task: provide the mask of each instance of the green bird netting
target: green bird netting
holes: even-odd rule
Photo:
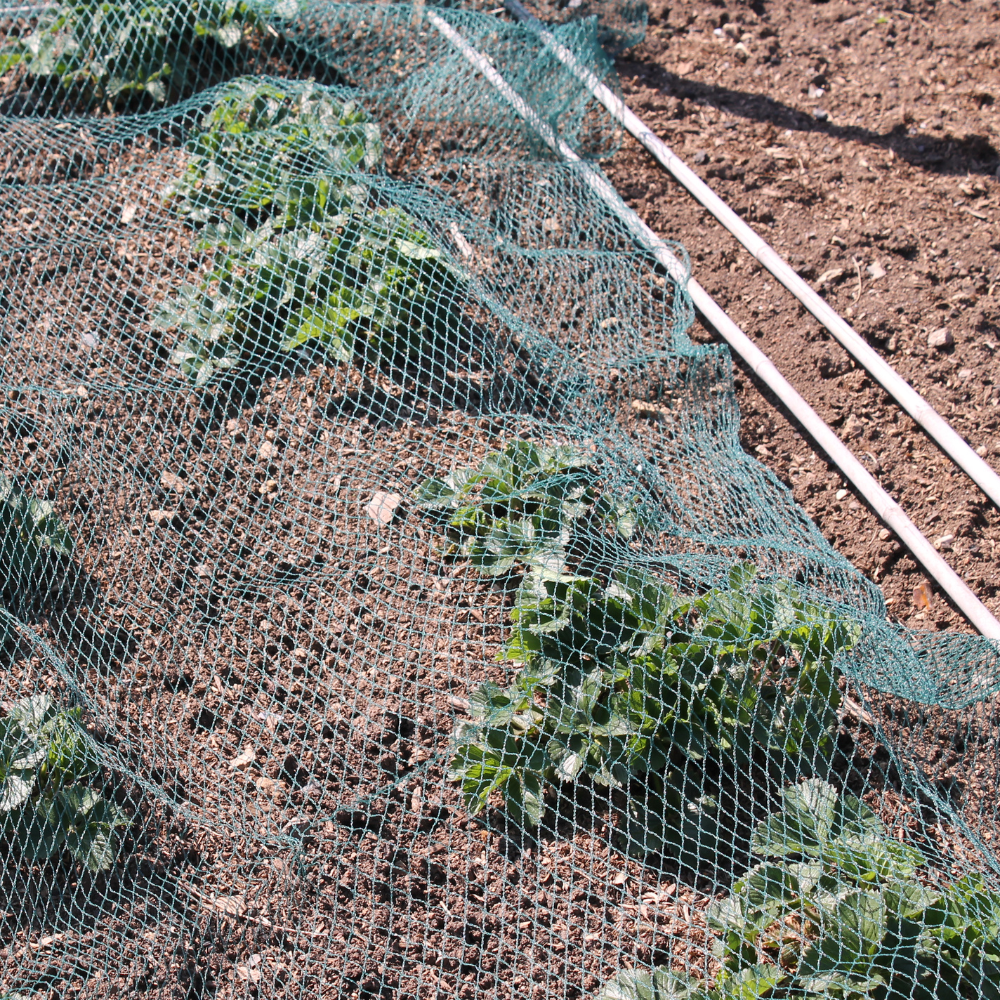
[[[911,633],[889,623],[880,591],[833,551],[773,475],[741,451],[729,353],[687,338],[693,312],[683,283],[663,272],[581,173],[617,146],[617,127],[532,32],[490,12],[423,5],[239,0],[83,2],[0,10],[0,345],[0,997],[326,997],[863,998],[1000,997],[1000,869],[997,864],[998,649],[970,636]],[[593,9],[569,2],[554,31],[581,63],[614,84]],[[515,92],[585,160],[560,162],[510,102]],[[641,29],[641,8],[605,4],[609,32]],[[457,37],[481,52],[512,91],[485,77]]]

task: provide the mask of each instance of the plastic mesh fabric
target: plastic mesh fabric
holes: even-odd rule
[[[595,160],[616,148],[618,130],[528,31],[485,13],[416,5],[205,2],[174,7],[104,3],[4,16],[0,288],[0,638],[0,996],[707,997],[998,996],[997,649],[981,638],[910,633],[889,624],[880,592],[832,549],[772,474],[740,449],[729,352],[689,340],[690,298],[629,236],[572,165],[560,163],[436,26],[443,17],[582,155]],[[593,19],[556,29],[582,62],[609,74]]]

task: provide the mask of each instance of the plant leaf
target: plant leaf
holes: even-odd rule
[[[658,967],[650,971],[642,970],[624,971],[603,985],[595,1000],[708,1000],[708,992],[702,987],[702,982],[692,977],[676,973],[664,967]]]

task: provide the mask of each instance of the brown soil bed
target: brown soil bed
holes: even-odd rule
[[[647,40],[617,61],[628,104],[747,221],[827,297],[837,310],[994,466],[1000,468],[1000,276],[1000,20],[994,3],[911,2],[888,8],[845,2],[654,2]],[[607,169],[617,188],[659,234],[682,242],[691,254],[694,274],[856,453],[995,615],[1000,613],[1000,513],[768,273],[628,136]],[[924,574],[857,497],[837,495],[846,484],[746,371],[737,381],[744,447],[775,471],[834,546],[883,588],[895,619],[918,628],[970,628],[932,585],[929,605],[916,591]],[[944,350],[927,346],[927,334],[947,326],[955,343]]]

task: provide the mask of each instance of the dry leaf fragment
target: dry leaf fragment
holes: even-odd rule
[[[846,270],[843,268],[832,268],[820,275],[817,283],[821,285],[834,282],[841,278],[846,274]]]
[[[401,495],[396,493],[377,491],[366,507],[366,512],[372,520],[381,525],[389,525],[394,518],[397,510],[403,499]]]
[[[474,249],[459,228],[456,222],[452,221],[448,230],[460,253],[466,258],[474,256]]]
[[[247,960],[245,964],[236,966],[235,971],[238,977],[243,980],[255,983],[260,981],[262,974],[261,966],[263,957],[259,954],[252,954]]]
[[[235,895],[231,896],[219,896],[214,898],[211,904],[213,908],[224,914],[231,916],[240,916],[244,914],[247,909],[244,897],[241,895]]]
[[[636,399],[631,402],[631,409],[639,416],[659,422],[667,423],[672,422],[672,416],[668,407],[661,404]]]
[[[933,595],[929,581],[924,578],[913,590],[913,605],[919,609],[930,609],[932,604]]]
[[[182,478],[178,475],[165,470],[161,473],[160,482],[161,486],[164,490],[168,490],[176,492],[184,492],[188,487],[187,481]]]

